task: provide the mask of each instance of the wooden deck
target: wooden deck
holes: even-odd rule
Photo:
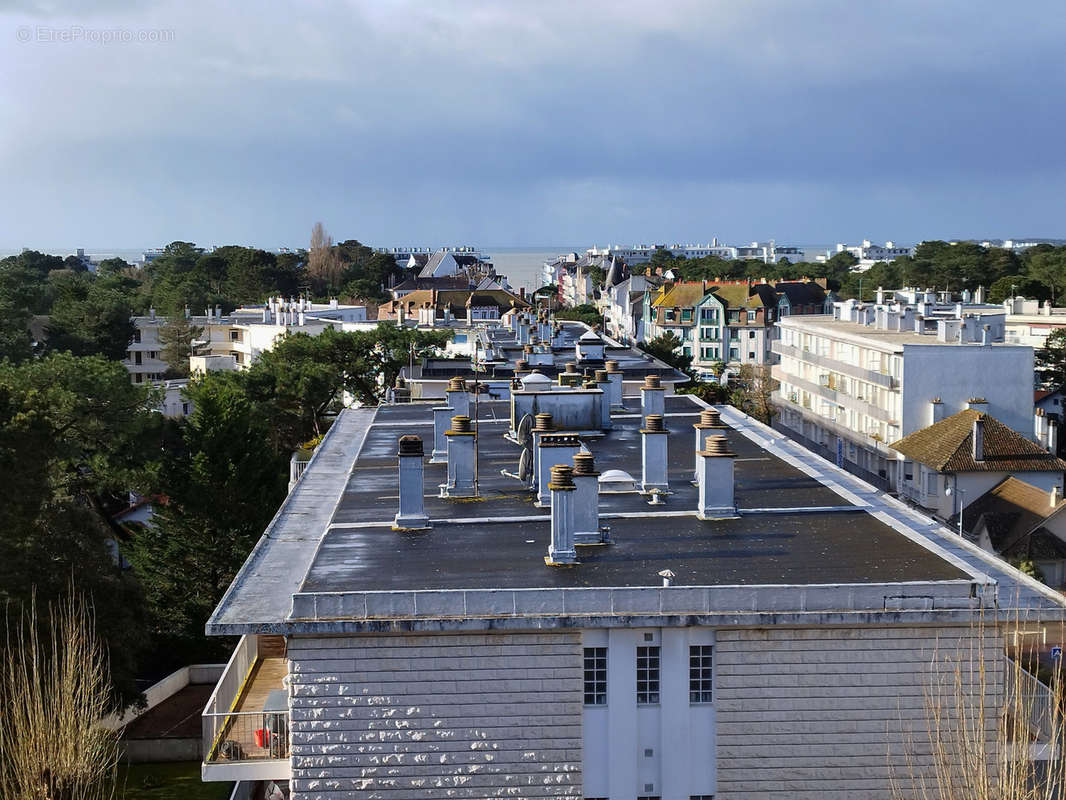
[[[269,746],[271,739],[269,734],[264,742],[267,746],[260,746],[256,741],[255,729],[264,729],[268,724],[268,717],[274,716],[261,713],[269,692],[283,688],[282,680],[287,672],[287,660],[282,657],[267,657],[257,661],[234,708],[235,712],[249,712],[229,717],[224,739],[235,742],[240,746],[239,760],[253,760],[275,758],[287,758],[287,734],[283,731],[274,740],[273,751]]]
[[[257,661],[236,705],[235,711],[261,711],[264,703],[270,691],[283,688],[282,680],[287,673],[287,662],[285,658],[275,657],[267,657]]]

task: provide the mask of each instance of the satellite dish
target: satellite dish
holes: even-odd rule
[[[518,472],[519,479],[527,483],[530,479],[532,457],[530,448],[527,447],[523,449],[519,459]]]
[[[532,438],[533,418],[530,413],[526,413],[521,419],[516,432],[518,441],[524,448],[528,449],[532,447]]]

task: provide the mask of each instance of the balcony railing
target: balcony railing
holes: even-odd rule
[[[204,760],[202,774],[204,780],[246,780],[287,777],[289,770],[289,722],[288,693],[284,690],[282,679],[286,670],[285,658],[264,656],[261,639],[255,635],[246,635],[241,638],[202,713],[202,729]]]
[[[854,365],[843,361],[785,344],[778,340],[771,342],[772,352],[778,355],[789,357],[817,365],[830,370],[889,389],[898,389],[900,385],[899,380],[886,373]]]
[[[1053,692],[1049,687],[1028,671],[1016,660],[1008,656],[1005,665],[1006,708],[1019,717],[1017,722],[1026,726],[1031,738],[1038,742],[1051,742],[1056,722],[1053,704]]]

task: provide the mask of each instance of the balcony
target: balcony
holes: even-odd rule
[[[201,771],[203,781],[228,781],[288,779],[290,775],[289,746],[289,716],[288,691],[282,682],[288,670],[284,654],[284,641],[281,637],[246,635],[241,638],[202,714],[202,728],[204,760]]]
[[[819,383],[814,383],[784,370],[780,365],[772,365],[771,370],[772,377],[779,382],[794,385],[810,393],[837,405],[848,408],[855,412],[868,416],[893,425],[898,424],[891,413],[861,397],[854,397],[839,389],[835,389]]]
[[[774,340],[771,345],[772,352],[777,355],[790,357],[798,360],[817,365],[836,372],[889,389],[898,389],[900,385],[899,380],[890,375],[879,371],[867,369],[796,347],[784,344],[778,340]]]

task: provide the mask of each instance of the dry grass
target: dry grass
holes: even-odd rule
[[[1039,647],[1016,647],[1008,660],[1004,642],[1012,640],[1015,632],[1029,628],[1020,617],[1006,626],[988,625],[983,619],[975,623],[972,635],[949,650],[938,650],[930,661],[924,699],[926,730],[914,731],[907,747],[905,775],[893,777],[893,795],[900,800],[1056,800],[1066,797],[1066,759],[1062,758],[1064,689],[1060,670],[1053,670],[1046,698],[1036,698],[1031,692],[1031,676],[1023,667],[1023,662],[1035,657]],[[1037,763],[1030,757],[1034,745],[1050,752],[1051,758]],[[1051,735],[1037,733],[1041,727]],[[1047,765],[1038,770],[1036,764]]]
[[[95,638],[92,615],[80,599],[73,598],[50,609],[46,625],[41,625],[34,605],[9,627],[5,662],[0,670],[0,794],[6,800],[111,800],[115,794],[118,755],[116,735],[96,724],[110,711],[108,697],[109,678],[106,657],[99,641]]]

